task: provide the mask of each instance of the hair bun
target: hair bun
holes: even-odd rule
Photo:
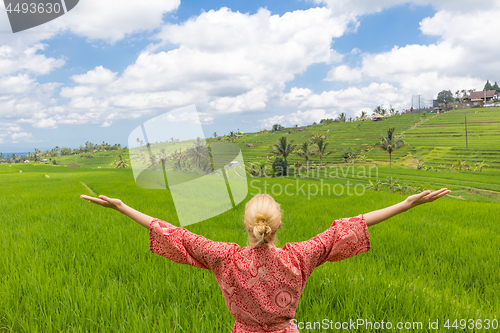
[[[271,234],[272,230],[267,224],[263,225],[258,225],[253,228],[253,232],[256,238],[260,240],[261,239],[265,238],[269,235]]]

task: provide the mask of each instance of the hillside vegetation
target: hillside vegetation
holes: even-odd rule
[[[389,177],[400,184],[406,184],[429,188],[448,187],[455,191],[451,197],[485,201],[500,201],[500,108],[478,108],[472,109],[454,110],[440,114],[413,114],[395,115],[381,121],[361,121],[312,125],[299,127],[285,128],[278,131],[262,131],[254,133],[246,133],[235,139],[234,143],[240,146],[246,164],[265,162],[266,168],[270,169],[275,156],[272,146],[283,136],[298,145],[311,139],[314,135],[325,136],[330,154],[323,157],[323,165],[329,168],[343,168],[339,178],[344,180],[351,179],[356,182],[368,185],[370,180],[384,182]],[[44,164],[52,164],[54,159],[63,167],[70,165],[89,168],[113,168],[120,155],[129,160],[127,149],[105,151],[55,157]],[[389,127],[394,127],[396,135],[403,135],[406,145],[392,153],[393,168],[389,168],[388,153],[376,146]],[[346,169],[352,166],[343,160],[343,151],[350,147],[355,153],[354,167],[377,166],[377,174],[362,178],[350,176]],[[295,162],[305,163],[304,159],[295,152],[287,157],[292,169]],[[168,151],[188,148],[186,143],[166,143]],[[310,164],[313,169],[318,167],[320,157],[316,155],[311,157]],[[468,150],[465,149],[465,121],[464,112],[467,112],[467,128]],[[324,176],[301,175],[318,180]],[[207,142],[215,142],[215,138],[208,138]],[[18,168],[23,168],[22,164],[14,164]],[[246,147],[250,143],[254,147]]]

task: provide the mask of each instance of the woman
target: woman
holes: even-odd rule
[[[212,270],[222,291],[227,307],[236,320],[232,332],[244,333],[267,332],[279,333],[300,332],[291,323],[307,280],[315,268],[327,261],[338,261],[368,251],[371,245],[367,228],[421,204],[433,201],[449,193],[448,189],[444,188],[434,192],[427,191],[410,196],[406,200],[390,207],[353,217],[335,220],[329,229],[305,242],[287,243],[280,249],[274,245],[275,234],[281,225],[281,207],[268,194],[258,194],[247,203],[245,210],[244,225],[248,232],[250,246],[242,248],[237,244],[212,241],[166,222],[156,219],[130,208],[118,199],[112,199],[102,195],[97,198],[82,195],[81,198],[102,206],[114,209],[126,215],[150,231],[150,250],[178,263],[185,264]]]

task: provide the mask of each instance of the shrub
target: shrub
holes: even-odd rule
[[[285,160],[280,157],[276,157],[272,165],[272,168],[274,172],[275,176],[279,177],[280,176],[284,176],[288,175],[288,164]]]

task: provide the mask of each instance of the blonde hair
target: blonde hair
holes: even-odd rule
[[[249,242],[251,246],[260,247],[275,241],[275,234],[281,223],[281,211],[280,206],[269,194],[258,194],[251,199],[246,205],[245,210],[244,224],[249,233]]]

